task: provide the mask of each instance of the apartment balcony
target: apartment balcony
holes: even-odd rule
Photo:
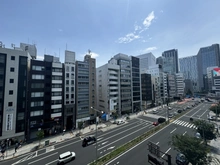
[[[62,92],[62,88],[52,88],[52,92]]]
[[[109,92],[109,95],[118,95],[118,92]]]
[[[116,81],[108,81],[110,82],[108,83],[114,85],[119,83]]]
[[[62,84],[62,80],[52,80],[52,84]]]
[[[109,79],[114,79],[114,80],[119,78],[116,76],[109,76]]]
[[[62,113],[52,113],[51,116],[51,118],[60,117],[62,116]]]
[[[109,89],[112,90],[118,90],[119,89],[118,86],[110,86]]]
[[[62,100],[62,96],[53,96],[52,95],[51,100]]]
[[[62,76],[62,72],[52,72],[52,76]]]
[[[55,109],[62,108],[62,104],[58,104],[54,105],[51,105],[51,109]]]

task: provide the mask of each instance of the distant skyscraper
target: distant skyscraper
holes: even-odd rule
[[[164,57],[163,60],[163,72],[169,73],[170,74],[174,74],[179,72],[178,59],[178,51],[177,49],[173,49],[171,50],[165,51],[162,53],[162,57]]]
[[[215,66],[219,66],[220,64],[220,55],[219,44],[213,44],[213,45],[201,48],[200,49],[197,55],[197,68],[198,72],[199,88],[200,90],[204,90],[204,79],[203,79],[207,73],[207,68],[210,67]]]
[[[37,50],[36,45],[33,45],[24,43],[20,43],[20,48],[24,51],[30,52],[29,53],[32,58],[32,59],[36,59],[37,57]]]
[[[184,79],[190,79],[192,83],[193,89],[192,87],[193,91],[191,91],[191,92],[195,91],[194,92],[199,90],[198,85],[198,79],[197,62],[197,57],[195,54],[194,56],[190,56],[182,58],[179,58],[180,70],[181,74],[182,72],[184,76]]]
[[[146,71],[144,71],[145,73],[148,68],[149,70],[149,66],[152,66],[156,64],[156,60],[155,56],[151,53],[148,53],[144,54],[136,56],[137,57],[140,59],[140,69],[142,73],[144,69]]]

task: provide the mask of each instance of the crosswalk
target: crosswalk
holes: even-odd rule
[[[180,125],[188,128],[197,129],[197,127],[193,124],[192,123],[180,120],[176,120],[172,122],[175,124]]]

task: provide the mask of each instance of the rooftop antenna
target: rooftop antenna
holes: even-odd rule
[[[44,50],[44,54],[46,54],[46,47]]]
[[[90,56],[91,51],[92,50],[88,49],[88,53]]]

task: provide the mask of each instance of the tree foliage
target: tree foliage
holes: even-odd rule
[[[172,138],[171,145],[174,146],[174,149],[183,154],[184,154],[187,159],[191,164],[196,165],[202,165],[203,163],[206,164],[207,157],[207,153],[209,152],[208,146],[205,145],[201,143],[201,139],[198,139],[194,137],[190,137],[189,135],[185,134],[186,135],[177,134],[175,135],[173,135]]]
[[[214,112],[216,114],[217,111],[217,116],[219,116],[220,112],[220,105],[218,104],[219,105],[212,106],[210,107],[210,111]]]
[[[208,121],[202,120],[196,120],[192,123],[196,126],[197,126],[198,130],[197,128],[197,132],[199,132],[202,138],[202,140],[203,138],[206,144],[207,144],[207,140],[211,140],[216,139],[216,134],[214,133],[215,129],[215,128],[214,124],[210,123],[206,122]]]
[[[39,141],[39,146],[41,141],[44,137],[44,131],[43,130],[39,130],[36,134],[37,137]]]

